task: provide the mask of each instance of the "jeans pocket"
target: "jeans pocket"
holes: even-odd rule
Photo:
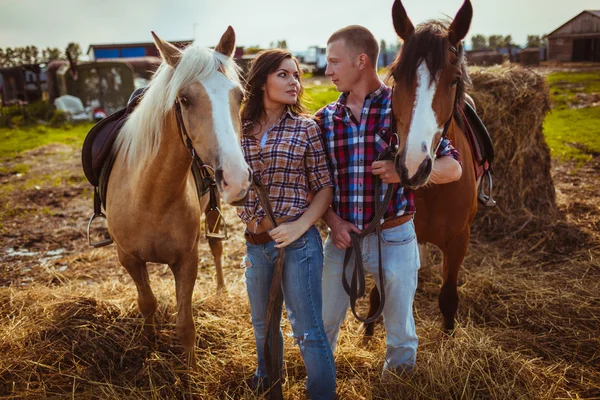
[[[413,219],[409,221],[396,227],[391,228],[383,230],[381,234],[382,240],[384,244],[391,245],[405,245],[410,243],[416,240],[416,233],[414,228],[414,224]]]
[[[286,248],[293,249],[299,249],[304,247],[305,245],[306,247],[306,234],[303,234],[302,236],[293,242],[289,244]]]

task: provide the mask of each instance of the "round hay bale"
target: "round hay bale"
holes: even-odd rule
[[[493,139],[495,150],[495,161],[493,168],[494,196],[497,202],[497,207],[479,206],[478,215],[474,223],[474,233],[483,235],[491,239],[513,235],[530,233],[547,222],[555,221],[557,213],[554,184],[551,175],[551,161],[550,152],[543,135],[543,121],[550,108],[550,100],[549,89],[543,76],[519,66],[507,64],[488,68],[474,67],[470,71],[473,88],[470,93],[475,101],[478,112]]]

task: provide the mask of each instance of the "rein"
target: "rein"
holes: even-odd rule
[[[382,264],[381,247],[381,225],[380,221],[384,216],[393,195],[393,184],[388,184],[386,192],[383,200],[380,204],[381,186],[382,182],[379,176],[375,174],[375,206],[376,212],[374,217],[366,228],[359,235],[351,231],[350,236],[352,242],[352,246],[347,248],[345,253],[342,277],[342,282],[344,289],[350,298],[350,303],[352,312],[356,319],[364,323],[369,323],[373,322],[382,314],[385,302],[384,272]],[[374,315],[369,318],[363,318],[358,315],[356,311],[356,301],[365,294],[366,287],[365,274],[360,245],[360,240],[374,231],[377,231],[378,241],[378,261],[379,283],[380,302],[377,310]],[[389,145],[378,157],[377,160],[394,160],[397,154],[396,146]],[[349,262],[354,250],[356,251],[354,269],[352,275],[351,283],[349,285],[346,276],[346,272]]]
[[[269,394],[270,399],[275,400],[283,399],[279,362],[281,356],[279,343],[280,339],[279,333],[283,299],[281,289],[281,284],[283,272],[284,248],[279,248],[272,278],[267,306],[266,322],[266,329],[267,335],[264,344],[264,350],[267,372],[271,386]],[[277,223],[268,194],[267,189],[254,174],[252,185],[267,216],[273,227],[277,227]],[[272,343],[269,345],[270,339]]]
[[[393,194],[393,184],[388,185],[383,201],[380,203],[381,186],[382,182],[379,176],[374,176],[375,188],[375,216],[366,228],[359,234],[351,232],[350,237],[352,242],[352,246],[346,249],[342,278],[342,282],[344,289],[349,296],[352,313],[358,321],[368,324],[374,322],[382,314],[385,303],[384,271],[382,266],[381,243],[382,239],[381,234],[381,220],[385,214]],[[370,317],[364,318],[359,316],[356,311],[356,301],[365,294],[366,288],[365,272],[360,247],[360,240],[374,231],[377,232],[378,240],[378,252],[379,294],[380,298],[378,310]],[[378,157],[377,160],[393,160],[396,166],[399,151],[397,147],[390,144]],[[453,111],[449,119],[445,122],[441,137],[438,143],[434,153],[435,154],[442,142],[446,137],[457,106],[457,98],[455,97]],[[392,94],[390,103],[391,117],[391,133],[397,137],[397,130],[393,107],[393,92],[395,89],[395,83],[392,88]],[[350,284],[348,282],[346,276],[346,271],[354,249],[356,251],[355,264]],[[458,56],[460,52],[453,46],[449,46],[448,50]]]
[[[181,109],[181,104],[176,98],[174,107],[175,107],[177,122],[182,141],[190,153],[192,160],[192,172],[194,179],[197,193],[199,201],[208,190],[210,192],[209,209],[204,213],[216,212],[219,217],[215,225],[209,228],[208,225],[208,217],[205,221],[205,229],[207,238],[212,238],[220,240],[227,239],[227,225],[219,207],[217,186],[214,177],[214,170],[210,165],[206,164],[201,160],[193,146],[193,143],[187,132],[183,119]],[[224,231],[224,235],[217,232],[219,219],[221,221]]]

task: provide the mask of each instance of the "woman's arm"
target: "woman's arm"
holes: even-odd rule
[[[434,162],[432,170],[429,181],[434,184],[443,184],[452,182],[457,181],[461,178],[462,172],[462,168],[459,162],[453,158],[449,156],[445,156],[439,158]]]
[[[269,233],[276,243],[275,248],[281,248],[285,247],[296,240],[301,236],[320,218],[321,218],[331,203],[333,198],[333,190],[331,186],[324,186],[314,194],[311,202],[308,208],[299,219],[288,223],[284,223],[273,229]]]

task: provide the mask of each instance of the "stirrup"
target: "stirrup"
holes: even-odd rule
[[[488,207],[496,206],[496,202],[493,198],[492,192],[493,186],[492,176],[489,169],[485,171],[485,176],[487,176],[489,190],[488,193],[485,193],[484,188],[484,179],[482,178],[479,189],[478,197],[478,201]]]
[[[221,211],[217,206],[207,211],[205,217],[205,238],[210,239],[224,240],[228,239],[227,225]],[[217,212],[217,217],[215,223],[212,227],[209,227],[208,222],[209,218],[208,217],[210,213],[214,213]]]
[[[106,222],[106,216],[101,212],[99,213],[94,213],[90,219],[88,224],[87,231],[87,237],[89,245],[95,248],[97,248],[104,247],[113,243],[113,241],[111,237],[105,238],[105,239],[94,242],[93,243],[91,237],[90,233],[92,225],[92,223],[95,219],[100,218],[104,219]]]

